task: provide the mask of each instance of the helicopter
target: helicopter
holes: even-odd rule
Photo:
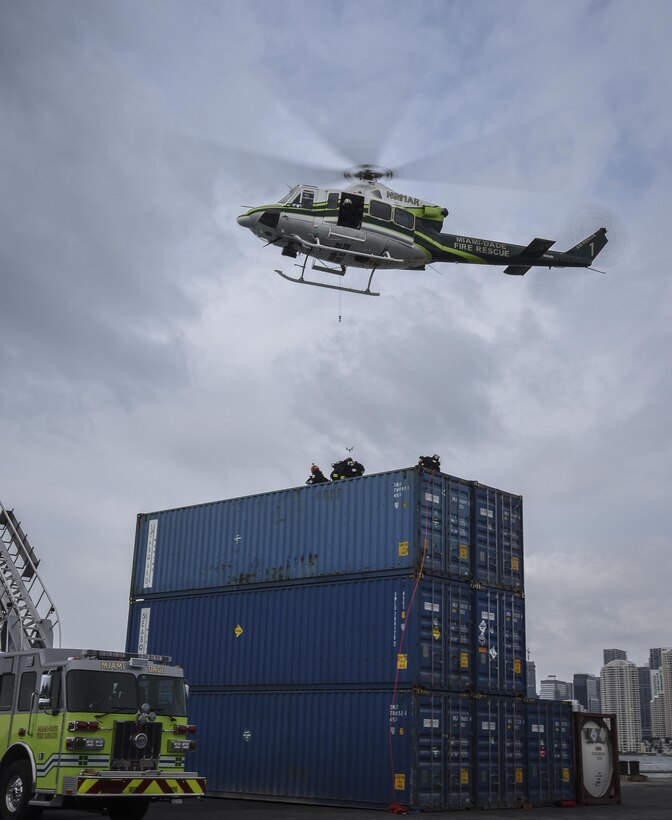
[[[296,266],[301,270],[296,277],[275,268],[276,273],[291,282],[370,296],[381,295],[371,289],[374,274],[381,269],[424,270],[428,264],[438,262],[503,266],[505,275],[523,276],[532,267],[559,267],[590,268],[594,260],[607,243],[607,229],[603,226],[564,252],[549,251],[555,240],[535,238],[526,246],[470,236],[442,233],[442,227],[449,210],[418,197],[397,192],[386,185],[393,177],[391,169],[371,164],[360,164],[347,169],[343,174],[350,183],[344,190],[297,184],[275,203],[250,208],[237,218],[238,225],[248,229],[266,244],[280,248],[283,256],[295,259],[304,257]],[[313,270],[344,278],[348,268],[362,268],[370,271],[366,287],[359,288],[319,281],[306,276],[309,259]]]

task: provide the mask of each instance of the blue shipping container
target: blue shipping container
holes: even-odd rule
[[[526,705],[519,699],[502,697],[492,697],[477,701],[475,723],[476,750],[475,759],[477,772],[475,801],[477,806],[482,808],[523,806],[527,801],[524,771],[525,765],[525,717]]]
[[[463,809],[472,806],[472,702],[455,695],[422,695],[409,691],[277,691],[197,692],[191,696],[190,713],[198,727],[198,749],[188,762],[207,778],[209,795],[241,795],[382,806],[394,803],[431,809]]]
[[[527,705],[527,772],[529,801],[537,805],[549,805],[559,801],[575,799],[575,768],[571,706],[560,702],[548,700],[538,700]]]
[[[498,584],[509,587],[523,589],[523,545],[522,498],[482,485],[475,485],[473,492],[473,528],[474,576],[485,584]]]
[[[526,750],[528,707],[521,699],[499,697],[472,699],[463,695],[412,690],[319,690],[291,691],[251,690],[225,691],[192,691],[189,713],[198,726],[198,750],[189,758],[189,766],[207,776],[210,795],[232,795],[384,807],[392,803],[427,810],[467,809],[471,807],[494,808],[526,804],[549,805],[558,799],[553,791],[531,802],[527,781]],[[573,769],[569,770],[568,787],[573,787]],[[550,781],[558,779],[551,768]]]
[[[131,597],[206,589],[353,574],[423,572],[523,590],[522,529],[522,498],[443,474],[412,468],[329,483],[139,515],[136,531]]]
[[[221,687],[290,685],[294,686],[339,685],[364,686],[397,684],[455,691],[476,690],[489,693],[522,694],[526,692],[524,599],[509,590],[474,588],[464,582],[428,577],[419,580],[404,576],[255,587],[180,597],[152,597],[130,604],[127,650],[169,655],[185,668],[191,685]]]

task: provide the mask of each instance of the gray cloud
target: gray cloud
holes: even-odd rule
[[[426,2],[389,11],[389,3],[283,3],[173,3],[4,3],[0,9],[0,253],[1,499],[20,513],[42,559],[42,574],[62,611],[65,644],[122,645],[136,512],[301,484],[313,459],[326,468],[351,445],[369,472],[410,466],[424,450],[439,453],[448,472],[525,494],[528,638],[540,674],[599,670],[602,646],[621,645],[640,663],[649,646],[670,644],[669,628],[650,616],[652,601],[665,600],[666,492],[671,477],[666,412],[670,399],[670,294],[666,238],[670,199],[669,35],[672,13],[665,2],[649,2],[647,14],[625,2],[552,5],[527,2],[499,10],[486,3]],[[373,158],[397,167],[427,156],[435,159],[410,165],[398,188],[449,206],[447,230],[523,243],[544,235],[566,248],[608,218],[607,273],[531,270],[524,279],[502,276],[499,270],[445,266],[438,272],[377,273],[380,299],[362,299],[286,284],[271,271],[286,261],[235,226],[241,207],[271,201],[314,169]],[[251,159],[251,150],[280,155],[284,164]],[[74,575],[81,579],[78,596],[69,594]]]

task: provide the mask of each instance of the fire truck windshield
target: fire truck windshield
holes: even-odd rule
[[[70,670],[67,675],[67,711],[88,712],[137,712],[142,704],[147,703],[158,714],[185,715],[186,711],[183,679],[144,674],[137,677],[133,674],[119,671]]]
[[[141,702],[150,704],[152,708],[157,714],[170,715],[186,715],[186,704],[184,678],[174,678],[155,675],[139,675],[138,680]]]

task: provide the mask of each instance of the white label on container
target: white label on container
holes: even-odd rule
[[[491,510],[486,509],[488,508],[480,508],[480,515],[485,517],[492,518],[494,517],[494,512]]]
[[[440,496],[429,493],[425,493],[425,501],[427,501],[431,502],[435,504],[439,504],[440,500]]]
[[[488,731],[495,731],[496,729],[496,722],[484,721],[482,723],[482,729]]]
[[[148,606],[147,608],[142,608],[140,614],[140,622],[138,638],[138,648],[137,650],[139,654],[148,654],[148,648],[149,627],[151,610]]]
[[[439,728],[439,719],[429,719],[425,718],[423,721],[423,728]]]
[[[427,611],[440,612],[440,603],[433,603],[425,600],[424,605],[424,609]]]
[[[487,611],[482,611],[481,614],[481,618],[484,620],[496,620],[496,616],[495,613]]]
[[[545,728],[544,724],[532,724],[532,732],[535,733],[545,733]]]
[[[158,519],[150,519],[148,529],[143,588],[151,588],[153,584],[157,536],[158,524]]]

